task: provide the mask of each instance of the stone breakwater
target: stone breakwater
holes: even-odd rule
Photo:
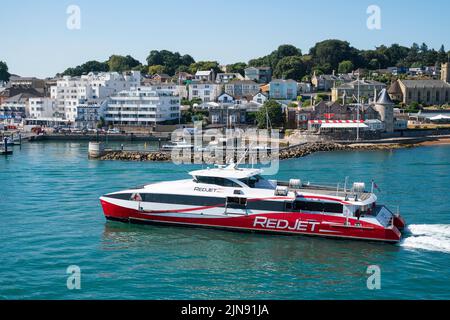
[[[339,151],[369,150],[387,150],[403,148],[407,148],[416,146],[416,144],[341,144],[329,142],[325,143],[319,142],[317,143],[307,143],[302,145],[281,150],[279,156],[280,160],[286,159],[303,157],[316,152]]]
[[[101,160],[108,160],[131,161],[171,161],[171,154],[166,152],[154,152],[132,151],[109,151],[99,158]]]
[[[308,143],[280,150],[279,155],[280,160],[303,157],[311,154],[317,152],[342,151],[367,150],[387,150],[403,148],[412,148],[421,144],[341,144],[329,142],[324,143],[320,142],[318,143]],[[155,151],[156,152],[142,151],[108,151],[98,159],[103,160],[134,161],[172,161],[171,154],[170,152]],[[204,155],[203,160],[207,163],[216,163],[214,157]],[[276,158],[276,154],[272,155]]]

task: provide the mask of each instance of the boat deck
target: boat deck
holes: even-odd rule
[[[355,192],[349,189],[348,188],[345,192],[343,188],[338,188],[338,185],[334,188],[326,186],[314,185],[303,185],[298,188],[294,188],[290,187],[288,182],[278,182],[277,185],[282,186],[288,187],[290,191],[301,193],[309,193],[328,196],[340,197],[344,198],[346,197],[353,200],[356,194],[358,201],[364,201],[370,198],[371,194],[370,192]]]

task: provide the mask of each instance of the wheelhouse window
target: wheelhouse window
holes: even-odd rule
[[[197,176],[194,181],[198,183],[208,184],[219,185],[217,186],[229,187],[240,188],[242,187],[238,184],[228,179],[224,178],[217,177],[213,177]]]
[[[248,178],[238,180],[250,188],[273,189],[275,188],[270,182],[259,175],[255,175]]]

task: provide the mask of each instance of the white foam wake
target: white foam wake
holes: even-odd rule
[[[400,244],[402,246],[407,248],[446,252],[446,253],[450,253],[450,225],[446,224],[424,224],[420,225],[408,225],[406,232],[406,236]]]

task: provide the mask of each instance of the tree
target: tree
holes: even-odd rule
[[[74,76],[80,76],[84,74],[87,74],[91,72],[105,72],[109,71],[109,67],[107,63],[105,62],[101,62],[93,60],[91,60],[81,65],[77,66],[74,68],[70,68],[66,69],[63,73],[63,75]]]
[[[164,67],[166,73],[170,75],[174,75],[179,69],[182,66],[188,67],[193,63],[195,63],[195,61],[190,55],[186,54],[182,56],[177,52],[172,52],[168,50],[151,50],[146,60],[149,67],[152,66],[159,65]]]
[[[142,64],[140,62],[129,55],[125,56],[117,55],[112,55],[107,62],[110,71],[122,72],[131,70],[136,67],[137,67]]]
[[[216,74],[221,72],[221,70],[219,67],[219,63],[216,61],[199,61],[195,63],[194,63],[189,66],[189,71],[191,74],[195,74],[198,70],[209,70],[213,69]]]
[[[161,65],[153,65],[148,67],[148,73],[151,75],[160,74],[165,73],[165,67]]]
[[[341,61],[348,60],[352,62],[356,68],[361,66],[361,59],[358,50],[350,46],[349,42],[333,39],[331,40],[327,40],[317,43],[314,47],[310,49],[310,54],[312,57],[313,63],[321,69],[326,73],[331,73],[331,71],[338,69],[338,66]]]
[[[8,82],[10,77],[10,73],[8,71],[8,67],[6,63],[2,61],[0,61],[0,81],[3,81]]]
[[[284,119],[281,105],[274,100],[271,99],[266,101],[256,114],[256,119],[259,128],[267,128],[267,123],[273,127],[281,127],[284,123]],[[267,119],[267,114],[268,116],[268,122]]]
[[[243,62],[238,62],[233,64],[227,65],[227,72],[232,73],[238,73],[242,75],[243,77],[245,74],[245,69],[247,66],[247,64]]]
[[[340,63],[339,62],[338,68],[338,72],[342,74],[349,73],[354,69],[354,66],[352,62],[348,60],[345,60]]]
[[[438,63],[444,63],[448,61],[448,56],[445,50],[444,44],[443,46],[442,44],[438,52]]]
[[[274,76],[278,78],[300,80],[306,73],[306,67],[301,57],[299,56],[289,56],[281,59],[278,63],[274,71]]]
[[[264,66],[269,66],[274,70],[281,59],[292,56],[297,56],[301,57],[302,54],[300,49],[288,44],[283,44],[285,45],[280,45],[277,49],[268,55],[260,58],[253,59],[249,61],[249,66],[259,67]]]

